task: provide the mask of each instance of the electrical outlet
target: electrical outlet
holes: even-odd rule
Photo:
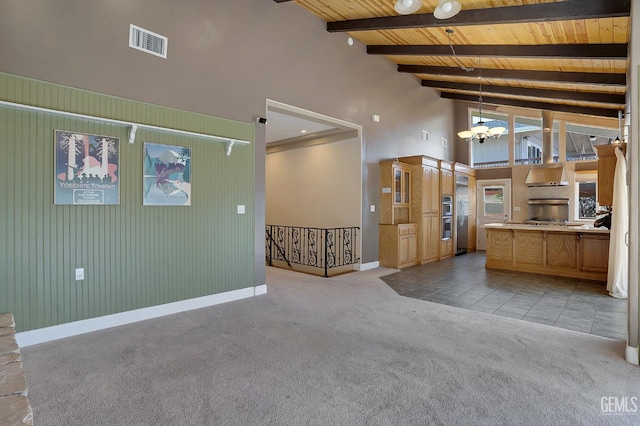
[[[77,268],[76,267],[75,272],[76,281],[83,280],[84,280],[84,268]]]
[[[237,214],[245,214],[245,205],[237,205]]]
[[[373,212],[375,212],[376,208],[376,207],[375,205],[371,205],[370,207],[370,211]]]

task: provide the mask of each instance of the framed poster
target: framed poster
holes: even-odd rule
[[[54,203],[62,205],[119,205],[119,138],[113,137],[55,130],[55,170]]]
[[[143,158],[143,206],[191,206],[191,148],[175,146],[145,142]]]

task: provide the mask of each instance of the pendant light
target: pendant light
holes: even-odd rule
[[[434,11],[434,17],[438,19],[448,19],[458,14],[461,10],[461,3],[457,0],[440,0],[438,5]]]
[[[461,131],[456,134],[461,138],[470,141],[477,140],[481,145],[487,138],[498,139],[503,134],[506,129],[505,127],[496,127],[490,128],[486,126],[482,118],[482,86],[480,60],[479,62],[479,72],[478,76],[479,80],[479,122],[468,130]]]
[[[397,0],[394,6],[395,11],[400,14],[405,15],[413,13],[417,11],[421,8],[422,4],[422,0]]]

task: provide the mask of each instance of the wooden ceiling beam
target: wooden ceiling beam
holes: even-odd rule
[[[525,108],[533,109],[546,110],[569,113],[613,118],[618,117],[618,113],[619,109],[599,108],[586,107],[562,104],[556,104],[548,102],[537,102],[514,99],[490,97],[483,97],[483,104],[501,105]],[[440,93],[441,98],[472,102],[478,103],[478,96],[443,92]]]
[[[463,10],[454,17],[443,20],[436,19],[432,13],[357,19],[331,22],[327,22],[327,32],[343,32],[435,27],[451,27],[473,25],[513,24],[545,21],[549,22],[553,21],[595,19],[630,16],[631,0],[567,0],[567,1],[478,9]]]
[[[514,80],[545,81],[596,84],[619,86],[626,86],[626,74],[620,73],[596,73],[574,72],[550,71],[524,70],[513,70],[491,69],[484,68],[481,75],[486,78]],[[475,69],[471,71],[467,71],[459,67],[442,67],[418,65],[400,64],[397,68],[399,72],[419,74],[438,75],[468,77],[478,77],[479,69]]]
[[[382,55],[438,56],[502,57],[529,58],[564,58],[587,59],[615,59],[626,60],[628,44],[624,43],[616,44],[561,44],[539,45],[454,45],[455,55],[449,45],[367,45],[367,54]]]
[[[526,88],[496,85],[489,85],[483,84],[482,87],[483,92],[498,94],[553,99],[559,99],[577,101],[584,101],[615,104],[624,107],[626,99],[624,94],[618,94],[591,92],[562,90]],[[428,87],[445,90],[458,90],[479,92],[479,84],[460,83],[444,81],[422,80],[421,85],[424,87]]]

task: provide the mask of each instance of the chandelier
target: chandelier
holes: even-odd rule
[[[470,141],[477,140],[481,145],[488,138],[497,139],[505,132],[506,128],[504,127],[491,127],[486,126],[482,118],[482,90],[481,69],[479,66],[479,72],[478,76],[479,80],[479,122],[468,130],[461,131],[456,134],[461,138]]]

